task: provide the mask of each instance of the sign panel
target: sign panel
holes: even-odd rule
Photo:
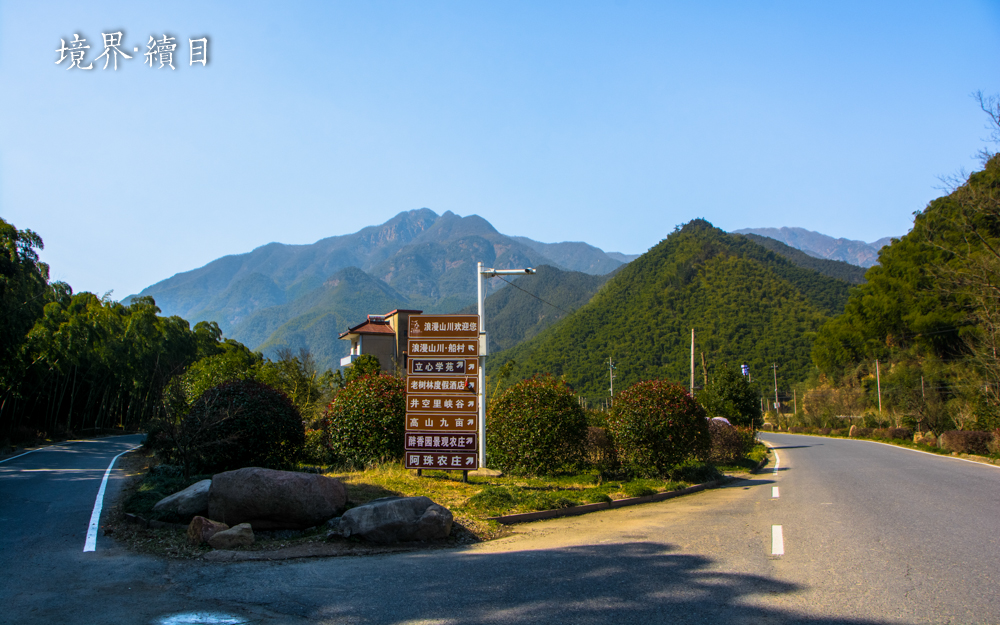
[[[432,452],[424,453],[407,451],[405,455],[406,467],[410,469],[473,470],[477,469],[477,454],[473,452]]]
[[[461,433],[457,434],[424,432],[407,432],[405,442],[405,450],[410,451],[436,452],[441,451],[449,452],[462,451],[475,452],[477,435]]]
[[[454,338],[450,339],[446,338],[442,339],[420,340],[409,338],[407,353],[410,358],[419,358],[429,356],[446,357],[469,356],[478,356],[479,348],[478,339],[474,340]]]
[[[476,432],[477,415],[473,414],[458,416],[450,414],[419,414],[407,413],[406,420],[407,435],[412,431],[457,432]]]
[[[478,375],[478,362],[476,358],[459,359],[437,358],[415,358],[409,357],[407,361],[409,375],[437,375],[441,374],[452,375]]]
[[[408,333],[409,338],[425,339],[452,338],[463,338],[476,339],[479,334],[479,322],[478,315],[410,315]]]
[[[419,376],[407,376],[407,394],[422,394],[446,392],[454,393],[461,392],[474,395],[478,379],[471,377]]]
[[[426,395],[407,397],[407,413],[417,413],[430,412],[446,414],[459,413],[476,413],[478,404],[477,397],[469,394],[455,395]]]

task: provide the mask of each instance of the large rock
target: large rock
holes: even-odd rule
[[[249,523],[254,530],[289,529],[303,529],[319,525],[338,514],[346,502],[346,490],[339,480],[319,475],[257,468],[252,467],[217,474],[213,477],[209,497],[209,517],[232,525]]]
[[[201,516],[195,516],[190,523],[187,530],[187,536],[190,543],[194,545],[199,545],[210,540],[215,534],[230,529],[227,524],[214,521]]]
[[[426,497],[391,497],[379,499],[349,510],[341,517],[338,530],[344,537],[357,536],[374,543],[388,543],[408,541],[422,541],[446,538],[450,532],[453,520],[452,512]]]
[[[253,544],[255,539],[251,525],[248,523],[243,523],[226,530],[215,533],[208,541],[208,544],[215,549],[231,549],[237,547],[248,546]]]
[[[162,499],[154,505],[153,511],[158,513],[175,515],[187,519],[197,515],[204,516],[208,511],[209,490],[213,480],[207,479],[198,482],[181,491]]]

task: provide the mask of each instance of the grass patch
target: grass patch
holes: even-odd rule
[[[495,477],[470,476],[468,482],[463,482],[461,472],[426,471],[420,476],[396,462],[373,465],[360,469],[302,466],[303,471],[319,473],[341,480],[346,487],[349,508],[386,496],[425,496],[452,511],[454,520],[451,542],[458,544],[494,539],[510,532],[509,528],[489,519],[496,516],[572,507],[679,490],[694,484],[713,481],[723,476],[715,466],[690,461],[674,468],[669,478],[611,479],[596,470],[542,477],[509,476]],[[198,557],[211,549],[206,546],[193,547],[187,544],[184,530],[179,528],[149,529],[124,523],[124,513],[129,512],[153,520],[152,506],[161,499],[209,476],[196,476],[186,479],[173,467],[158,464],[154,457],[139,452],[126,455],[130,479],[124,488],[110,530],[135,550],[172,557]],[[324,540],[326,531],[319,529],[289,537],[279,537],[261,533],[250,550],[281,548],[299,543]]]

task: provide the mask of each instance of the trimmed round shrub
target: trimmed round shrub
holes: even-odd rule
[[[943,449],[954,452],[982,455],[989,454],[988,444],[992,441],[992,432],[953,430],[942,433],[939,439],[939,446]]]
[[[367,376],[356,379],[341,390],[327,408],[326,414],[329,450],[345,463],[361,466],[370,463],[398,459],[403,455],[405,426],[406,384],[404,379],[385,374]]]
[[[256,380],[234,380],[214,386],[202,393],[192,405],[185,419],[183,428],[186,451],[194,466],[205,472],[218,472],[246,467],[285,468],[296,460],[304,443],[304,426],[299,412],[284,393]]]
[[[619,460],[626,469],[635,475],[665,475],[675,465],[690,457],[705,458],[710,450],[710,441],[705,410],[689,395],[684,387],[661,380],[651,380],[634,384],[616,397],[607,425]]]
[[[536,376],[521,381],[506,389],[490,401],[487,416],[487,443],[488,465],[512,474],[544,475],[578,467],[583,462],[588,425],[586,417],[573,392],[566,384],[551,376]]]
[[[708,423],[710,440],[710,446],[709,461],[717,464],[732,462],[743,458],[752,448],[756,441],[754,431],[749,428],[739,428],[712,418]]]

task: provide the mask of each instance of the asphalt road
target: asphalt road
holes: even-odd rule
[[[719,489],[669,501],[519,526],[515,535],[473,547],[381,556],[229,564],[162,560],[126,553],[105,537],[99,538],[96,553],[83,553],[83,539],[103,468],[94,450],[104,442],[33,454],[0,465],[0,560],[5,572],[0,598],[0,623],[139,623],[184,622],[323,623],[870,623],[1000,623],[996,566],[1000,520],[1000,469],[864,442],[767,433],[780,458],[780,469]],[[89,491],[90,504],[73,503],[75,491]],[[773,554],[775,525],[781,526],[780,556]],[[60,453],[71,459],[59,472],[52,470]]]

